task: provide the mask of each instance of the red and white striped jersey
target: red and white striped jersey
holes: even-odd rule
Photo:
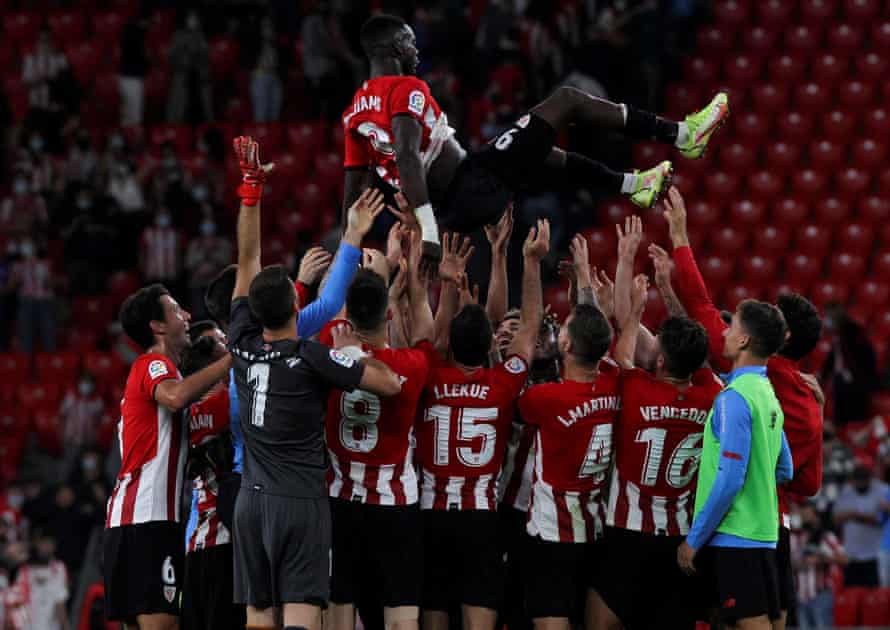
[[[808,602],[824,591],[832,587],[833,573],[841,570],[837,561],[844,552],[843,546],[835,535],[829,531],[822,532],[817,539],[813,541],[813,535],[804,530],[792,532],[790,538],[790,548],[792,560],[798,568],[796,572],[797,596],[799,602],[804,603]],[[820,557],[824,560],[814,565],[805,560],[812,557]]]
[[[179,273],[181,248],[181,238],[179,233],[176,229],[169,227],[164,228],[152,226],[145,229],[142,234],[143,273],[146,278],[160,280],[175,279]]]
[[[528,513],[527,532],[546,541],[572,543],[592,542],[602,534],[604,516],[603,493],[611,463],[613,427],[621,407],[619,388],[620,369],[613,362],[604,359],[599,366],[599,372],[594,382],[567,381],[536,385],[529,388],[519,401],[520,414],[526,423],[537,427],[535,446],[535,461],[531,501]]]
[[[331,464],[328,473],[329,496],[376,505],[411,505],[418,501],[418,485],[412,450],[413,427],[420,399],[429,369],[429,363],[425,353],[418,349],[373,348],[365,345],[363,350],[392,369],[399,377],[402,384],[401,392],[394,397],[381,398],[372,393],[357,389],[349,393],[333,389],[329,399],[326,418],[326,439]]]
[[[49,260],[34,258],[21,260],[13,265],[12,273],[14,280],[19,287],[19,296],[35,299],[48,299],[53,297],[52,279]]]
[[[218,492],[217,471],[204,470],[193,481],[193,488],[197,493],[197,524],[189,539],[187,549],[189,553],[231,542],[231,534],[222,522],[217,512],[217,500]],[[229,391],[227,386],[218,386],[209,392],[198,402],[191,406],[189,416],[189,442],[192,447],[198,446],[209,440],[213,439],[220,433],[229,429],[230,423]]]
[[[525,513],[529,507],[533,477],[536,428],[521,422],[513,421],[511,429],[511,434],[507,444],[504,467],[501,472],[499,483],[500,498],[498,503],[508,506]]]
[[[167,379],[182,379],[179,371],[170,359],[160,353],[147,353],[138,357],[131,366],[121,404],[121,417],[118,428],[122,462],[114,489],[109,500],[106,523],[107,528],[158,521],[179,521],[182,488],[187,448],[187,437],[184,414],[180,412],[175,413],[157,403],[154,396],[156,386]]]
[[[504,458],[515,402],[525,383],[528,373],[527,361],[515,354],[493,368],[480,368],[468,373],[441,360],[432,346],[425,342],[417,347],[425,349],[432,365],[426,386],[423,414],[418,420],[417,435],[418,458],[422,469],[421,509],[496,510],[497,481]]]
[[[641,369],[636,368],[624,371],[621,384],[622,408],[616,434],[615,464],[609,495],[607,525],[646,533],[675,536],[686,535],[692,522],[695,489],[705,421],[722,384],[711,369],[703,368],[694,373],[689,387],[684,388],[660,379]]]
[[[8,628],[15,630],[62,630],[63,625],[58,613],[60,604],[66,604],[69,596],[67,571],[64,563],[58,560],[51,560],[47,565],[27,564],[19,569],[15,582],[4,592],[0,592],[6,611]]]

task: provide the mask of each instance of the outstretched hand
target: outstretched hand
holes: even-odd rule
[[[259,155],[259,145],[256,140],[248,136],[238,136],[233,141],[233,146],[242,176],[242,182],[236,191],[244,206],[256,206],[262,194],[262,185],[274,168],[274,163],[262,164]]]
[[[627,260],[633,260],[635,257],[643,236],[642,219],[636,215],[625,217],[625,224],[623,232],[620,224],[616,224],[616,230],[618,238],[618,257]]]
[[[665,207],[663,214],[669,225],[669,234],[674,248],[689,245],[687,225],[687,213],[684,199],[679,191],[675,186],[671,186],[666,197],[662,200]]]
[[[550,244],[550,227],[549,220],[545,219],[539,219],[536,224],[530,229],[527,237],[523,245],[523,257],[539,262],[545,258],[549,252]]]
[[[424,275],[432,280],[436,277],[439,265],[442,259],[442,248],[440,244],[428,241],[423,241],[419,247],[420,251],[420,270]],[[396,208],[388,207],[389,211],[402,223],[405,228],[421,233],[421,227],[406,197],[400,192],[395,194]]]
[[[489,225],[485,225],[484,229],[487,239],[490,243],[493,255],[499,255],[504,257],[507,255],[508,247],[513,228],[513,202],[510,202],[503,214],[496,224]]]
[[[642,316],[644,310],[648,299],[648,294],[649,284],[648,279],[644,274],[640,274],[635,277],[631,293],[631,313],[635,320],[639,321]]]
[[[606,270],[594,268],[594,272],[592,276],[592,287],[594,291],[598,306],[608,320],[614,316],[614,284],[605,271]]]
[[[465,272],[467,264],[474,251],[470,237],[447,232],[443,234],[442,241],[444,253],[438,268],[438,274],[441,280],[458,284],[460,274]]]
[[[309,286],[320,280],[322,276],[332,261],[332,255],[321,247],[312,247],[304,254],[299,266],[297,280],[303,284]]]
[[[354,246],[359,247],[362,239],[370,230],[376,218],[385,209],[383,195],[379,190],[372,188],[367,188],[359,197],[348,210],[346,233],[344,239],[350,241]]]

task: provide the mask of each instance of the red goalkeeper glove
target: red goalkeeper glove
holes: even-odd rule
[[[261,164],[259,158],[259,145],[254,139],[248,136],[240,136],[234,139],[233,144],[242,175],[242,181],[237,190],[241,203],[246,206],[256,206],[262,195],[263,184],[275,164]]]

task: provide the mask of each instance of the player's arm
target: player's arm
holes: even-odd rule
[[[420,235],[415,231],[410,231],[410,238],[407,265],[407,290],[410,307],[410,345],[414,346],[424,340],[434,342],[436,334],[436,326],[429,303],[428,294],[428,275],[421,272],[420,267],[420,262],[422,254],[422,247]]]
[[[484,230],[491,247],[491,270],[486,303],[486,311],[491,322],[495,325],[500,322],[507,310],[508,300],[507,254],[513,227],[513,206],[511,202],[500,219],[496,224],[484,226]]]
[[[630,294],[628,298],[630,305],[630,311],[621,325],[621,331],[613,352],[613,358],[623,369],[630,369],[634,367],[634,360],[639,337],[641,333],[641,319],[648,295],[648,281],[645,275],[641,274],[634,278],[631,287],[626,288],[619,281],[619,277],[616,273],[616,301],[618,292],[626,291]]]
[[[777,462],[776,471],[776,480],[777,484],[784,484],[792,479],[794,475],[793,462],[792,456],[785,432],[783,430],[781,438],[781,448]]]
[[[273,168],[274,164],[261,165],[259,157],[259,144],[250,137],[238,136],[233,143],[242,176],[242,182],[238,188],[237,193],[241,201],[239,211],[237,225],[238,263],[233,299],[247,296],[250,284],[261,268],[260,201],[264,181]]]
[[[358,199],[362,192],[371,185],[371,173],[369,168],[366,164],[365,166],[358,166],[346,167],[344,175],[344,198],[341,213],[341,226],[346,226],[348,222],[348,210]],[[354,140],[347,139],[347,144]]]
[[[348,391],[357,388],[385,397],[397,395],[401,390],[401,382],[399,376],[383,362],[365,355],[361,348],[361,342],[348,324],[337,324],[331,331],[335,348],[324,361],[325,365],[323,373],[333,385]],[[358,382],[354,381],[357,374],[359,377]]]
[[[468,236],[462,236],[457,233],[444,233],[442,239],[443,255],[438,267],[438,275],[441,282],[439,301],[434,322],[434,345],[436,349],[443,353],[447,352],[449,345],[449,334],[451,322],[461,309],[460,294],[461,285],[468,284],[466,269],[469,260],[474,253],[474,249]],[[412,269],[418,269],[423,261],[416,258],[411,264]],[[416,243],[411,246],[416,249]]]
[[[519,327],[509,347],[508,354],[520,355],[527,363],[531,361],[543,314],[543,302],[540,267],[542,261],[549,251],[550,231],[549,220],[537,220],[537,225],[532,227],[523,245],[523,259],[524,264],[522,286],[522,297]]]
[[[153,396],[157,403],[174,412],[180,411],[200,398],[215,385],[225,378],[232,364],[231,355],[227,355],[201,370],[181,380],[169,379],[162,381],[155,386]]]

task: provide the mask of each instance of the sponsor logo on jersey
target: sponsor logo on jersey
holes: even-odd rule
[[[425,96],[420,90],[414,90],[409,94],[408,103],[408,110],[419,116],[423,114],[425,103]]]
[[[337,350],[332,349],[329,353],[331,360],[340,365],[346,368],[350,368],[355,364],[355,360],[343,353]]]
[[[530,121],[530,115],[526,114],[519,119],[516,123],[516,126],[523,129],[527,127]]]
[[[148,369],[149,374],[150,378],[155,379],[168,374],[168,369],[164,361],[158,360],[154,360],[149,364]]]
[[[520,374],[526,371],[526,365],[524,361],[518,357],[512,357],[504,364],[505,370],[512,374]]]

